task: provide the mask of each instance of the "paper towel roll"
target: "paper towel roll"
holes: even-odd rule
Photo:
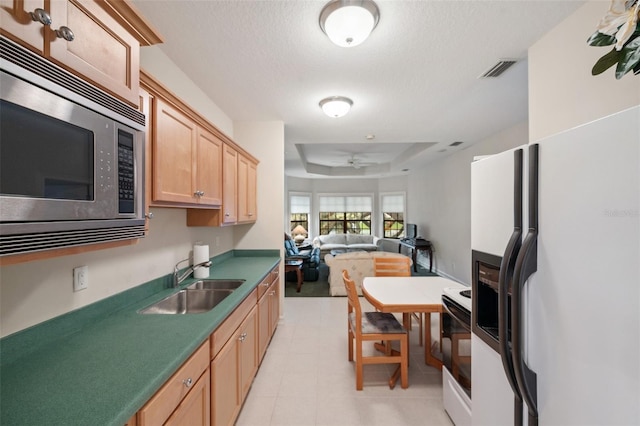
[[[200,263],[205,262],[209,260],[209,245],[196,244],[193,248],[193,264],[196,265]],[[197,267],[194,272],[194,278],[202,279],[209,277],[209,267]]]

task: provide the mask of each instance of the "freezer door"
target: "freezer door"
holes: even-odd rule
[[[502,257],[514,229],[514,150],[521,150],[526,155],[527,145],[481,159],[472,163],[471,168],[471,249],[477,251]],[[526,165],[526,156],[523,163]]]
[[[539,420],[540,425],[640,424],[640,268],[637,263],[640,258],[640,107],[636,107],[540,141],[539,152],[539,217],[538,268],[525,287],[527,345],[528,365],[537,372]],[[474,411],[476,406],[476,381],[474,376]]]

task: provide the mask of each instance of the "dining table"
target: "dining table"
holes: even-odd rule
[[[362,291],[363,295],[370,304],[379,311],[390,313],[425,313],[424,335],[425,363],[440,370],[442,366],[442,361],[433,355],[431,341],[431,315],[443,313],[442,300],[442,293],[444,288],[466,288],[466,286],[450,279],[438,276],[411,276],[409,277],[367,277],[363,278]],[[404,326],[408,331],[411,319],[411,315],[403,315],[405,322]]]

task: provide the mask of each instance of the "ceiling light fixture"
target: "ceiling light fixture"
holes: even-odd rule
[[[320,15],[320,27],[334,44],[343,47],[351,47],[359,45],[366,40],[379,21],[379,10],[376,4],[371,0],[333,0],[324,7]]]
[[[348,98],[340,96],[333,96],[324,99],[320,101],[319,106],[321,107],[325,114],[331,117],[338,118],[343,116],[347,114],[353,104],[352,100]]]

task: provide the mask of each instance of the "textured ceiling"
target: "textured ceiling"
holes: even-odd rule
[[[463,1],[407,0],[377,1],[380,12],[380,22],[369,38],[358,47],[344,48],[333,45],[319,27],[318,17],[326,1],[278,0],[245,1],[133,0],[135,4],[166,39],[161,48],[233,121],[282,120],[285,125],[285,173],[290,176],[326,177],[390,175],[421,167],[527,119],[527,48],[581,5],[585,1],[517,0],[485,0]],[[325,116],[317,104],[321,99],[335,94],[353,99],[353,108],[347,116],[337,119]],[[502,58],[516,58],[518,62],[497,79],[477,79]],[[356,168],[347,163],[355,156],[363,164]],[[449,145],[456,141],[464,142],[455,148]]]

